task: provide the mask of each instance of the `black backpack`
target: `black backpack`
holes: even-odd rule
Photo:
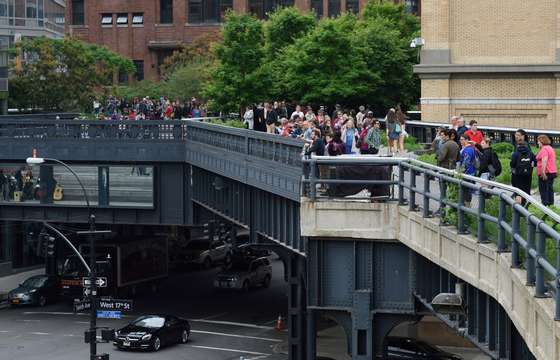
[[[515,165],[515,174],[518,175],[530,175],[532,172],[532,166],[533,168],[532,159],[532,153],[528,151],[527,152],[521,153],[519,155],[517,159],[517,161]]]
[[[502,168],[501,163],[498,157],[495,152],[491,151],[491,161],[489,165],[488,166],[489,171],[492,177],[496,177],[500,175],[502,171]]]

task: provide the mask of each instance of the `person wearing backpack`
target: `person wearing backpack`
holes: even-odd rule
[[[530,148],[526,143],[527,135],[523,129],[518,129],[515,133],[516,148],[511,157],[510,164],[512,175],[511,179],[512,186],[521,190],[528,194],[530,194],[532,182],[532,175],[533,169],[536,165],[536,159]],[[516,196],[516,201],[521,204],[526,203],[521,196]]]
[[[493,179],[501,174],[502,169],[501,164],[497,155],[493,150],[491,146],[491,139],[486,136],[477,147],[480,146],[479,150],[481,154],[481,162],[479,170],[479,178],[487,180]]]
[[[480,158],[474,145],[469,139],[467,135],[464,134],[460,136],[460,141],[462,148],[460,152],[460,162],[462,170],[465,175],[476,176],[476,172],[480,167]],[[470,189],[465,189],[464,196],[465,206],[470,207],[470,203],[472,199],[472,193]]]

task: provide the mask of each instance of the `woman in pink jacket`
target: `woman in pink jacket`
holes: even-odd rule
[[[554,205],[554,193],[553,186],[554,180],[557,174],[556,157],[554,149],[550,146],[551,142],[549,137],[546,135],[539,135],[537,138],[538,145],[540,149],[536,156],[537,162],[537,167],[538,185],[542,203],[544,206]]]

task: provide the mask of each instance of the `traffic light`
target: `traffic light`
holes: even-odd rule
[[[47,234],[46,237],[46,251],[47,257],[53,257],[55,256],[56,246],[56,241],[55,237],[51,236]]]

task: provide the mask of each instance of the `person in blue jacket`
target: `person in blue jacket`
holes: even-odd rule
[[[460,136],[460,143],[462,148],[460,152],[460,164],[464,174],[472,176],[476,176],[476,169],[475,165],[476,149],[474,145],[470,141],[467,135],[464,134]],[[472,199],[472,193],[470,189],[464,189],[464,196],[465,206],[470,207],[470,203]]]

